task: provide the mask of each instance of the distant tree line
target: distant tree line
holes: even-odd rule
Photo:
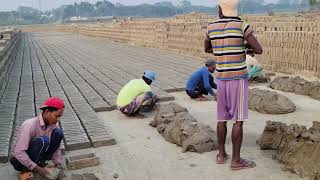
[[[132,6],[126,6],[118,3],[113,5],[111,2],[103,0],[105,1],[98,1],[97,3],[93,4],[86,2],[76,3],[72,5],[65,5],[53,10],[52,12],[55,18],[64,20],[75,16],[88,17],[111,16],[118,16],[122,17],[126,16],[141,17],[169,17],[177,14],[181,14],[193,12],[215,13],[214,11],[216,8],[200,6],[196,6],[192,5],[189,1],[183,1],[178,5],[174,5],[168,1],[159,2],[154,4],[143,4]]]
[[[17,11],[0,11],[0,26],[6,25],[23,24],[40,24],[49,23],[48,18],[45,13],[33,8],[27,7],[22,7],[22,6],[18,8]]]
[[[320,0],[308,0],[309,2],[307,3],[309,3],[312,10],[320,9]]]
[[[28,7],[19,7],[16,11],[4,12],[0,12],[0,25],[25,24],[40,24],[66,21],[73,17],[101,17],[110,16],[125,17],[129,16],[134,17],[168,17],[180,14],[184,14],[192,12],[198,12],[217,15],[218,6],[212,7],[198,6],[192,5],[188,0],[182,0],[179,4],[175,5],[168,1],[159,2],[154,4],[143,4],[132,6],[123,5],[118,3],[114,4],[108,1],[105,0],[99,1],[93,4],[88,2],[75,3],[71,5],[64,5],[50,11],[42,12],[36,9]],[[240,14],[261,13],[267,13],[279,11],[290,11],[288,10],[299,11],[312,10],[319,9],[320,0],[281,0],[276,4],[269,4],[264,2],[264,0],[240,0],[239,9]]]

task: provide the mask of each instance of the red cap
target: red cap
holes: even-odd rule
[[[43,103],[40,108],[51,107],[52,107],[63,110],[64,108],[64,101],[57,97],[52,97],[50,98]]]

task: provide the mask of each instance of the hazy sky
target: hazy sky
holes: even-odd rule
[[[28,6],[44,10],[47,10],[58,7],[63,4],[71,4],[75,2],[87,1],[88,2],[96,2],[99,0],[0,0],[0,11],[13,10],[17,10],[15,9],[19,6]],[[153,3],[162,1],[164,0],[109,0],[110,2],[115,3],[121,3],[127,5],[132,5],[144,3]],[[190,0],[191,4],[198,5],[213,6],[219,1],[217,0]],[[275,2],[278,0],[264,0],[267,2]],[[179,1],[179,0],[169,0],[174,3],[180,2]]]

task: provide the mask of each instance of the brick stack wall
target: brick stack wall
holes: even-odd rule
[[[320,18],[319,13],[311,13],[307,14],[296,14],[269,16],[244,16],[243,19],[249,23],[255,29],[255,33],[258,39],[261,43],[264,49],[263,55],[257,56],[258,60],[266,69],[277,72],[289,73],[320,77]],[[115,23],[101,23],[81,24],[61,26],[55,26],[54,30],[72,32],[94,37],[98,37],[107,38],[115,41],[126,42],[143,46],[178,52],[179,53],[203,57],[211,56],[203,52],[203,41],[205,34],[207,25],[218,18],[206,14],[192,13],[194,14],[181,15],[168,19],[140,19]]]

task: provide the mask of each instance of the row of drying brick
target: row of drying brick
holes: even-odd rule
[[[96,147],[115,143],[110,127],[105,127],[105,125],[97,116],[94,111],[78,93],[78,90],[71,86],[73,84],[66,80],[66,76],[55,58],[57,58],[50,49],[45,48],[42,44],[26,37],[24,37],[18,49],[14,66],[8,85],[0,105],[1,113],[0,128],[4,134],[0,140],[0,159],[2,163],[8,159],[10,145],[14,144],[19,127],[25,119],[31,118],[40,113],[38,108],[42,102],[51,96],[58,96],[67,102],[64,116],[61,122],[61,127],[64,131],[66,147],[69,150],[85,148],[92,146]]]
[[[94,147],[103,145],[107,145],[114,144],[116,140],[112,137],[112,133],[110,127],[105,126],[104,122],[98,118],[93,108],[89,105],[82,92],[79,90],[66,73],[66,69],[64,69],[62,65],[63,61],[59,54],[58,54],[51,48],[47,46],[41,42],[37,42],[38,48],[42,50],[46,59],[48,66],[45,67],[54,74],[51,76],[55,86],[49,86],[49,91],[52,92],[51,96],[58,96],[65,100],[70,108],[66,112],[70,111],[72,113],[65,115],[64,119],[61,122],[61,126],[65,133],[65,136],[69,136],[69,138],[65,138],[67,149],[73,149],[84,148],[90,145],[89,140]],[[44,73],[47,70],[43,69]]]
[[[0,162],[5,162],[8,160],[9,154],[11,135],[12,135],[15,117],[15,113],[17,104],[18,93],[20,88],[21,70],[22,66],[23,46],[22,43],[19,43],[21,37],[19,36],[15,45],[11,52],[12,54],[8,60],[12,67],[7,66],[8,74],[8,82],[7,82],[1,98],[0,109],[0,134],[1,132],[0,141]]]
[[[88,78],[88,82],[94,87],[96,91],[103,95],[103,97],[110,99],[112,98],[115,103],[116,94],[118,94],[121,89],[130,79],[124,81],[123,79],[119,78],[119,75],[122,75],[126,73],[126,71],[120,69],[115,66],[115,64],[111,65],[107,65],[116,59],[122,58],[120,53],[113,51],[116,55],[110,55],[113,53],[108,53],[108,55],[104,55],[102,59],[106,61],[101,64],[99,64],[103,62],[98,62],[99,57],[97,57],[97,54],[92,54],[82,51],[89,48],[83,48],[75,47],[71,49],[63,48],[66,50],[61,50],[60,52],[68,51],[64,53],[71,55],[69,57],[70,61],[74,66],[77,64],[85,67],[89,74],[85,74],[87,75],[82,77]],[[160,99],[163,100],[172,100],[173,96],[170,95],[164,91],[156,88],[161,96]],[[141,76],[141,72],[134,68],[135,73],[139,73],[139,77]],[[63,43],[62,46],[70,47],[72,45]],[[110,92],[103,93],[110,88],[112,90],[111,94]],[[99,82],[102,83],[102,86],[97,86],[93,84],[98,84]],[[84,49],[76,53],[76,49]],[[95,55],[95,58],[92,57]],[[95,51],[97,50],[95,47]],[[110,46],[107,47],[110,48]]]
[[[134,46],[129,46],[124,44],[105,42],[105,45],[101,42],[93,45],[97,47],[95,52],[96,58],[89,62],[95,61],[103,66],[107,63],[113,67],[109,67],[110,71],[114,71],[120,68],[117,73],[120,74],[124,72],[129,70],[133,71],[135,77],[140,77],[144,69],[151,69],[155,70],[158,74],[158,83],[157,87],[166,91],[178,91],[174,89],[180,89],[185,87],[185,84],[190,73],[195,70],[198,66],[202,66],[202,62],[191,58],[185,59],[184,60],[182,56],[178,57],[174,57],[173,55],[168,55],[165,53],[158,52],[150,49],[148,50]],[[132,68],[117,67],[120,63],[128,65],[132,65]],[[82,46],[78,49],[92,49],[90,48]],[[108,77],[113,76],[112,72]],[[102,54],[97,53],[96,52],[101,52]]]

